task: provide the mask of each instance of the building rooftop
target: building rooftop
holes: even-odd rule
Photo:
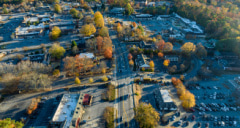
[[[71,21],[67,21],[63,22],[56,22],[50,23],[50,26],[57,26],[70,25],[75,24]]]
[[[53,117],[52,121],[55,122],[64,122],[66,120],[65,128],[68,128],[66,127],[70,126],[71,121],[76,107],[78,103],[79,94],[64,94],[56,111]]]
[[[134,17],[140,18],[143,17],[152,17],[152,15],[150,14],[139,14]]]
[[[94,58],[94,54],[92,53],[80,53],[79,57],[83,58],[87,57],[85,58]]]
[[[163,101],[166,102],[173,102],[171,97],[170,96],[168,90],[160,90],[162,97]]]
[[[27,18],[25,21],[26,24],[28,21],[32,23],[33,22],[37,22],[38,21],[38,17],[29,17],[31,18]]]

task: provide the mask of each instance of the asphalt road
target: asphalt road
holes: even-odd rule
[[[128,61],[127,54],[128,56],[128,51],[125,44],[120,43],[116,37],[116,32],[112,31],[110,31],[110,35],[112,39],[113,43],[113,45],[115,45],[116,58],[117,62],[117,69],[115,78],[117,83],[118,83],[118,96],[116,100],[117,107],[118,111],[117,115],[116,126],[118,128],[124,128],[131,127],[135,128],[136,126],[136,124],[134,118],[134,114],[133,107],[134,109],[133,93],[132,88],[133,78],[133,74],[129,66]]]

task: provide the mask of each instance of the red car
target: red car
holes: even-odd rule
[[[193,115],[192,118],[192,120],[195,120],[195,115]]]
[[[192,112],[194,112],[196,111],[192,108],[188,109]]]

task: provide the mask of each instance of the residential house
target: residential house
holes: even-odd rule
[[[164,56],[165,60],[170,60],[171,62],[178,61],[179,57],[174,55],[168,55]]]
[[[109,11],[109,15],[110,14],[118,16],[123,16],[124,12],[125,12],[125,8],[113,8],[113,9]]]

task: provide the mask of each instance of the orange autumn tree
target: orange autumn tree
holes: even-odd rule
[[[102,52],[103,42],[103,38],[100,36],[99,35],[96,39],[98,51],[101,53]]]
[[[157,42],[157,46],[160,51],[164,51],[163,50],[165,43],[165,41],[162,39]]]
[[[161,52],[159,52],[158,55],[158,57],[163,58],[164,54]]]
[[[83,57],[85,58],[78,56],[80,55],[76,55],[75,58],[75,64],[76,68],[78,71],[79,72],[85,72],[86,74],[86,71],[91,69],[94,65],[92,59],[91,58]]]
[[[137,26],[136,22],[132,22],[133,27],[136,27]]]
[[[131,53],[128,54],[128,59],[131,60],[133,58]]]
[[[107,48],[104,53],[104,57],[108,59],[111,59],[112,57],[112,50],[109,48]]]

